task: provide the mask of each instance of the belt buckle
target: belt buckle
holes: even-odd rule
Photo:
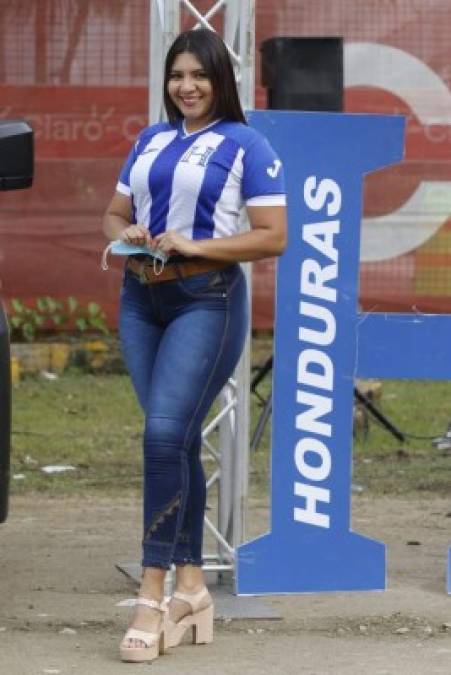
[[[145,271],[145,267],[146,267],[144,262],[141,262],[139,269],[138,278],[139,276],[139,282],[144,285],[149,283],[149,280],[147,276]]]

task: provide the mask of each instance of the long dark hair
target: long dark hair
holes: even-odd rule
[[[219,118],[224,118],[235,121],[246,123],[244,115],[239,98],[231,60],[224,42],[217,33],[208,29],[197,29],[183,32],[175,40],[169,50],[165,62],[164,85],[164,102],[169,121],[173,124],[183,117],[180,111],[174,104],[168,94],[167,88],[174,62],[177,56],[185,52],[192,53],[201,64],[212,85],[214,102],[212,112],[212,119]]]

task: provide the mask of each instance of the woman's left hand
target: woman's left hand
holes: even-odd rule
[[[199,248],[196,241],[189,239],[174,231],[169,231],[162,233],[153,238],[153,245],[156,246],[161,251],[169,255],[176,253],[188,257],[199,255]]]

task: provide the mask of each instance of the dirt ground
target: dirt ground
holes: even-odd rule
[[[127,623],[127,611],[116,606],[117,601],[134,595],[134,585],[113,566],[117,561],[139,561],[140,506],[138,497],[92,497],[80,499],[19,496],[11,498],[9,519],[0,528],[0,675],[112,675],[151,668],[155,674],[200,675],[204,674],[233,675],[297,674],[322,675],[449,675],[451,671],[451,597],[445,592],[445,567],[447,546],[451,543],[451,503],[442,499],[407,500],[359,496],[354,499],[353,529],[386,542],[388,549],[388,591],[382,592],[270,597],[266,601],[281,615],[281,620],[215,621],[215,643],[205,646],[183,645],[149,665],[122,664],[118,659],[118,644]],[[252,501],[249,522],[250,536],[264,530],[268,511],[262,502]]]

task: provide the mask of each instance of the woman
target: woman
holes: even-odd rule
[[[120,646],[123,661],[149,661],[157,657],[160,647],[176,646],[189,626],[195,631],[196,643],[212,641],[213,606],[202,575],[202,537],[206,492],[204,475],[200,459],[201,425],[211,405],[233,371],[241,353],[248,326],[246,285],[239,263],[281,254],[286,244],[285,196],[280,162],[265,138],[247,126],[237,93],[233,69],[225,45],[216,33],[204,29],[179,34],[167,55],[164,80],[164,99],[169,122],[152,125],[141,132],[123,167],[115,193],[104,217],[104,232],[109,239],[156,248],[170,257],[160,274],[147,257],[128,257],[121,294],[119,327],[122,350],[138,399],[145,413],[144,448],[144,520],[142,581],[130,628]],[[176,590],[165,613],[162,605],[165,573],[173,563],[176,568]],[[239,212],[245,204],[251,230],[239,233]]]

